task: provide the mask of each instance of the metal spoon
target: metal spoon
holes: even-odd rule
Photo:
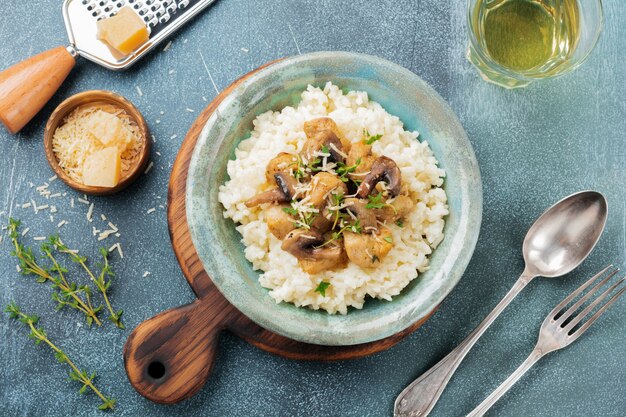
[[[466,355],[476,342],[499,315],[528,283],[537,276],[550,277],[558,277],[566,274],[578,266],[589,254],[595,246],[604,229],[608,211],[606,200],[602,194],[594,191],[584,191],[569,196],[552,206],[537,219],[526,235],[523,246],[523,254],[526,265],[525,270],[513,287],[496,307],[472,333],[456,348],[440,361],[403,390],[395,401],[394,417],[425,417],[434,407],[450,379]]]

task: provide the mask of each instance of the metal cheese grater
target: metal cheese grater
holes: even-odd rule
[[[42,108],[60,86],[74,65],[76,56],[81,56],[111,70],[122,70],[128,68],[159,44],[180,27],[216,0],[64,0],[62,10],[70,45],[49,50],[15,65],[0,74],[0,119],[11,133],[16,133]],[[150,37],[148,41],[128,56],[122,56],[97,38],[97,21],[114,15],[124,6],[130,6],[144,21],[150,30]]]
[[[70,53],[77,54],[105,67],[114,70],[121,70],[129,67],[215,0],[65,0],[63,6],[63,15],[70,43]],[[149,41],[129,56],[121,57],[110,49],[106,44],[97,39],[97,21],[115,15],[119,9],[125,6],[131,6],[144,21],[151,31]]]

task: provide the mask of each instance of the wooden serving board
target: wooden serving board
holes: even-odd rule
[[[252,344],[266,351],[292,359],[332,361],[359,358],[388,349],[422,325],[430,315],[403,331],[385,339],[365,344],[349,346],[325,346],[301,343],[273,333],[259,326],[240,312],[224,298],[205,271],[192,242],[186,218],[185,198],[187,174],[194,147],[207,120],[223,99],[244,80],[264,67],[260,67],[236,81],[215,98],[199,116],[192,126],[183,142],[173,167],[169,185],[168,202],[168,225],[173,248],[184,275],[197,297],[192,303],[166,311],[142,323],[131,333],[124,347],[124,359],[126,371],[131,384],[143,396],[154,402],[169,404],[176,403],[192,396],[202,387],[208,378],[215,358],[218,339],[222,330],[228,330]]]

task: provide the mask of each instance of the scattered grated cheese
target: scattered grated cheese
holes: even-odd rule
[[[65,225],[69,223],[65,220],[63,220],[57,224],[57,228],[60,228]]]
[[[101,231],[95,228],[97,227],[93,226],[92,226],[92,236],[95,236]]]
[[[91,222],[93,221],[93,217],[94,203],[91,203],[87,212],[86,217],[89,222]]]
[[[39,237],[34,237],[33,240],[38,241],[42,241],[46,239],[46,237],[42,236],[37,236]]]
[[[45,204],[46,205],[39,206],[36,208],[38,212],[39,211],[44,210],[49,208],[49,205]]]
[[[147,214],[150,214],[156,211],[156,210],[155,208],[151,208],[147,210]]]
[[[51,198],[56,198],[61,197],[62,194],[60,193],[54,193],[56,194],[52,194],[48,197]]]
[[[139,86],[136,86],[136,90],[139,96],[142,97],[143,95],[143,93]]]
[[[242,52],[247,53],[249,52],[249,49],[247,48],[242,47],[241,50]]]
[[[82,198],[78,198],[78,200],[79,202],[84,204],[88,205],[91,203],[87,200]]]
[[[157,151],[156,154],[159,156],[161,156],[161,153]]]
[[[144,277],[144,278],[149,276],[150,275],[152,274],[148,271],[146,271],[144,272],[142,277]]]
[[[118,228],[113,224],[110,222],[108,222],[108,226],[115,232],[118,232]]]
[[[28,228],[26,228],[22,231],[21,236],[25,236],[28,232],[31,229],[27,227]]]
[[[168,74],[171,75],[175,73],[175,70],[172,69],[168,71]]]
[[[172,41],[169,41],[163,49],[163,52],[167,52],[171,47],[172,45]]]
[[[169,138],[172,139],[172,140],[177,138],[178,135],[176,134],[173,135]]]
[[[186,111],[192,113],[194,112],[194,110],[190,108],[186,108]]]
[[[115,233],[115,236],[119,238],[121,236],[120,233]]]
[[[111,235],[115,233],[115,231],[111,230],[107,230],[105,231],[100,233],[97,239],[99,241],[103,240],[107,238]]]
[[[154,165],[153,161],[151,161],[148,166],[144,172],[144,174],[146,174],[151,170]]]
[[[70,201],[70,205],[73,209],[74,207],[74,198],[71,198]]]
[[[102,220],[103,221],[107,221],[107,219],[105,215],[104,214],[100,214],[102,215],[100,216]]]
[[[31,203],[29,202],[27,203],[25,203],[20,206],[25,209],[27,208],[30,208],[31,207]]]
[[[122,259],[124,258],[120,243],[118,242],[110,247],[107,251],[111,252],[116,249],[117,249],[119,255]]]
[[[22,271],[19,265],[16,265],[16,269],[18,273],[22,273],[20,272]]]
[[[59,176],[55,175],[54,176],[49,178],[48,181],[51,182],[57,179],[58,177]]]
[[[208,99],[207,98],[203,96],[203,98],[202,96],[203,101],[208,102]]]

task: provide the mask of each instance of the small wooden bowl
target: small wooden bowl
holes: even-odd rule
[[[51,115],[46,125],[44,133],[44,146],[47,159],[52,169],[60,179],[72,188],[86,194],[93,195],[108,195],[116,193],[126,188],[140,176],[145,170],[149,160],[151,143],[148,127],[143,117],[137,108],[129,101],[123,97],[113,92],[101,90],[92,90],[73,95],[60,104]],[[53,150],[52,141],[55,132],[67,115],[80,106],[99,104],[116,106],[125,111],[137,125],[142,137],[142,145],[140,154],[134,165],[115,187],[97,187],[84,185],[71,178],[60,166]]]

